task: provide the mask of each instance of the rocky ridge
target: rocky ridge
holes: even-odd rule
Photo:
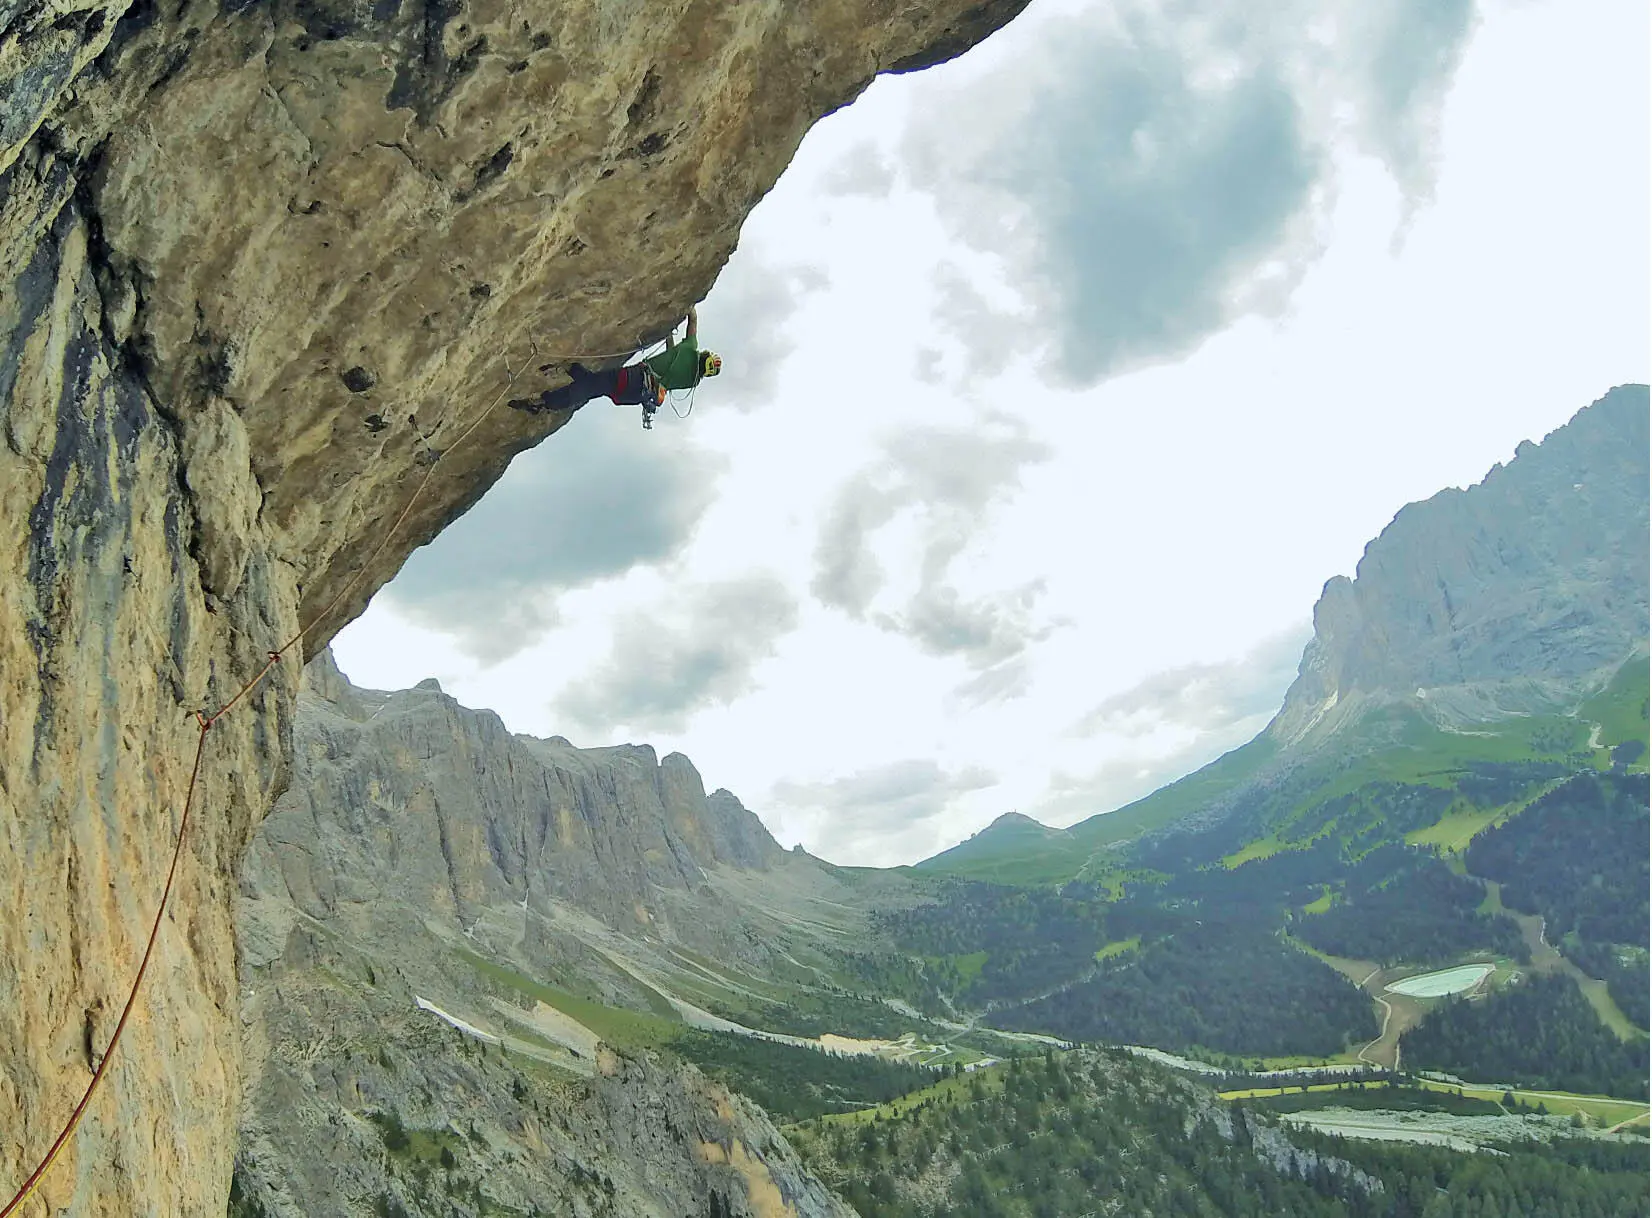
[[[289,639],[293,653],[207,737],[195,824],[154,964],[113,1074],[28,1212],[205,1213],[221,1208],[229,1182],[240,1066],[231,882],[250,833],[284,783],[300,652],[316,653],[407,557],[480,496],[513,456],[566,423],[493,408],[505,394],[556,384],[571,357],[593,362],[660,334],[711,286],[750,208],[774,182],[810,125],[884,72],[916,69],[958,53],[1014,16],[1024,0],[894,5],[883,0],[551,6],[468,0],[342,5],[325,0],[0,0],[0,500],[13,527],[0,556],[0,908],[0,1010],[0,1182],[22,1181],[58,1132],[105,1048],[143,946],[189,782],[198,710],[221,706]]]
[[[463,708],[433,681],[393,694],[354,688],[324,653],[307,667],[295,724],[292,781],[252,840],[242,874],[238,917],[248,1075],[236,1193],[268,1215],[365,1215],[394,1202],[407,1215],[529,1213],[837,1215],[839,1203],[804,1171],[762,1112],[636,1044],[620,1052],[597,1031],[535,997],[544,982],[642,1012],[656,1011],[678,981],[713,976],[728,984],[811,967],[830,973],[836,941],[865,942],[871,905],[916,899],[896,877],[851,878],[802,852],[781,850],[756,816],[725,790],[708,794],[689,759],[639,746],[590,749],[509,733],[494,713]],[[414,1143],[386,1153],[385,1129],[392,1118]]]
[[[240,939],[245,960],[257,966],[279,957],[295,925],[320,923],[378,943],[387,959],[411,954],[383,930],[397,915],[496,952],[527,952],[524,962],[539,966],[558,938],[626,945],[627,956],[659,943],[702,951],[720,961],[765,968],[774,949],[791,941],[803,952],[813,935],[789,929],[783,915],[754,915],[749,897],[731,895],[732,887],[763,889],[771,909],[796,901],[839,899],[856,887],[834,868],[802,852],[782,850],[759,819],[726,790],[709,794],[688,758],[634,745],[587,749],[509,732],[494,712],[464,708],[433,681],[394,694],[356,689],[324,653],[308,666],[297,721],[292,779],[249,847],[241,881]],[[866,912],[843,902],[831,917],[845,933],[865,930]],[[897,877],[859,880],[892,900],[904,889]]]
[[[393,966],[326,933],[303,935],[282,967],[263,970],[247,991],[249,1064],[254,1080],[243,1108],[231,1214],[271,1218],[358,1218],[389,1213],[406,1217],[489,1218],[496,1215],[667,1218],[726,1215],[730,1218],[852,1218],[852,1212],[808,1172],[762,1111],[685,1066],[601,1048],[585,1073],[562,1068],[514,1037],[501,1042],[461,1030],[415,1004],[416,991]]]
[[[1278,713],[1256,740],[1124,808],[1104,811],[1063,829],[1034,832],[1024,819],[1007,814],[967,841],[920,863],[919,868],[973,874],[1010,867],[1047,878],[1077,875],[1091,857],[1138,836],[1206,829],[1281,786],[1308,760],[1341,760],[1393,744],[1396,732],[1422,721],[1455,733],[1533,714],[1571,714],[1634,658],[1645,664],[1649,624],[1649,389],[1643,384],[1616,387],[1538,443],[1522,443],[1511,461],[1466,490],[1450,489],[1403,508],[1366,550],[1353,578],[1329,579],[1314,611],[1315,631]]]
[[[1523,442],[1512,461],[1467,490],[1450,489],[1404,508],[1366,550],[1353,580],[1339,576],[1328,581],[1314,612],[1315,635],[1269,734],[1284,745],[1327,736],[1375,705],[1403,703],[1452,728],[1524,713],[1567,711],[1646,643],[1648,632],[1648,387],[1621,385],[1538,443]]]

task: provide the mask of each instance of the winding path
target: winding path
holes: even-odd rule
[[[1393,1007],[1390,1001],[1379,994],[1367,991],[1383,1008],[1384,1014],[1378,1037],[1361,1048],[1355,1059],[1379,1068],[1387,1068],[1385,1064],[1367,1055],[1371,1048],[1381,1043],[1387,1036],[1390,1021],[1393,1015]],[[1394,1046],[1392,1069],[1397,1071],[1400,1067],[1400,1049],[1396,1038]],[[1379,967],[1373,969],[1359,984],[1362,989],[1383,969]]]
[[[1651,1114],[1642,1113],[1617,1123],[1605,1130],[1603,1134],[1614,1134],[1628,1126],[1646,1122]]]

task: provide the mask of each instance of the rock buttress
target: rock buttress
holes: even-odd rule
[[[190,714],[228,698],[276,646],[313,622],[300,651],[317,651],[407,557],[477,499],[516,454],[566,422],[488,410],[517,370],[515,395],[560,382],[565,361],[621,352],[661,334],[710,287],[751,207],[773,184],[812,121],[850,100],[881,70],[913,70],[957,53],[1010,19],[1025,0],[898,5],[889,0],[571,5],[470,0],[198,0],[76,5],[72,0],[0,0],[0,492],[8,524],[0,554],[0,1197],[26,1175],[71,1110],[114,1026],[160,893],[197,733]],[[31,1211],[140,1214],[221,1212],[230,1177],[239,1065],[231,888],[246,838],[283,783],[299,655],[210,733],[192,838],[140,1005],[103,1091]],[[383,540],[429,471],[428,484],[399,534]]]

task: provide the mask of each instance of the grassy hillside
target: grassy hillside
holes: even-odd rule
[[[1623,764],[1632,769],[1643,770],[1648,766],[1649,666],[1648,657],[1642,654],[1626,662],[1602,691],[1585,702],[1578,710],[1579,719],[1599,724],[1599,747],[1614,751],[1625,745],[1630,747],[1621,753]]]
[[[1125,807],[1088,818],[1063,831],[1045,829],[1043,834],[1034,833],[1021,824],[993,826],[960,845],[916,864],[916,870],[1007,884],[1059,884],[1079,877],[1099,851],[1168,825],[1201,809],[1255,775],[1274,754],[1276,747],[1271,739],[1259,736],[1237,750]]]
[[[1427,824],[1407,827],[1415,843],[1461,850],[1473,834],[1507,816],[1519,805],[1515,797],[1497,800],[1483,777],[1494,767],[1531,767],[1552,779],[1579,768],[1646,768],[1648,753],[1648,660],[1643,654],[1625,662],[1609,682],[1571,715],[1517,716],[1465,730],[1444,729],[1404,703],[1376,708],[1309,756],[1283,755],[1275,741],[1263,734],[1206,766],[1119,810],[1093,816],[1061,831],[1022,818],[1004,818],[967,841],[917,864],[916,871],[1015,885],[1060,884],[1078,878],[1102,881],[1118,864],[1114,847],[1206,810],[1259,778],[1275,774],[1272,787],[1252,810],[1249,831],[1226,853],[1230,867],[1309,844],[1327,831],[1352,836],[1381,815],[1372,809],[1328,808],[1375,784],[1398,784],[1455,791],[1468,779],[1468,793]],[[1540,789],[1528,782],[1517,793],[1528,800]]]
[[[1360,996],[1291,949],[1305,945],[1380,967],[1434,968],[1482,958],[1511,962],[1495,974],[1494,989],[1531,963],[1522,923],[1492,899],[1488,880],[1517,884],[1519,916],[1545,915],[1563,950],[1588,974],[1578,979],[1588,997],[1612,996],[1636,1028],[1645,1018],[1631,999],[1645,988],[1646,940],[1624,928],[1644,923],[1645,777],[1622,772],[1599,721],[1564,715],[1523,717],[1471,732],[1443,730],[1402,706],[1369,716],[1359,728],[1364,754],[1317,753],[1290,771],[1228,792],[1223,816],[1192,830],[1108,849],[1080,872],[1086,880],[1113,879],[1043,889],[953,881],[933,906],[888,913],[877,924],[897,948],[926,957],[928,978],[963,1008],[988,1004],[994,1024],[1061,1037],[1254,1054],[1349,1052],[1376,1033],[1359,1011],[1385,1018],[1374,991]],[[1495,843],[1524,843],[1554,819],[1571,827],[1546,846],[1509,845],[1506,863],[1487,872],[1475,863]],[[1252,1019],[1255,1010],[1275,1010],[1286,982],[1296,987],[1289,1009],[1316,1012],[1317,1023]],[[1637,704],[1635,681],[1621,677],[1587,709]]]
[[[1080,850],[1067,831],[1046,827],[1026,817],[1003,817],[962,843],[915,865],[915,871],[1002,883],[1031,884],[1061,881],[1077,871],[1066,862]]]

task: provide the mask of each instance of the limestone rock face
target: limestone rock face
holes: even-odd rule
[[[240,875],[238,924],[242,965],[257,970],[289,957],[296,928],[324,927],[421,976],[431,965],[428,937],[502,960],[534,977],[568,973],[569,983],[604,990],[619,1005],[637,1005],[639,977],[666,992],[685,968],[690,986],[703,985],[702,961],[756,977],[836,974],[842,953],[872,950],[871,912],[922,902],[924,895],[899,873],[844,871],[798,850],[783,851],[758,818],[725,789],[708,795],[690,759],[636,745],[581,749],[558,737],[547,740],[507,732],[494,712],[465,708],[430,682],[393,694],[353,687],[324,652],[307,666],[294,720],[290,781],[249,845]],[[467,965],[451,993],[467,994],[476,987]],[[439,969],[429,984],[455,981]]]
[[[364,957],[315,939],[311,967],[286,970],[253,988],[247,1006],[257,1083],[244,1107],[234,1195],[251,1212],[274,1218],[355,1218],[384,1213],[470,1218],[496,1214],[632,1218],[725,1214],[733,1218],[853,1218],[853,1212],[812,1176],[762,1111],[686,1067],[604,1049],[586,1078],[558,1069],[525,1052],[472,1038],[415,1006],[409,987],[381,964],[374,973]],[[387,1137],[392,1124],[411,1133],[411,1147]]]
[[[715,857],[734,866],[756,870],[768,870],[784,860],[785,854],[757,816],[743,806],[737,797],[725,789],[719,789],[706,798],[705,815],[709,828],[710,847]]]
[[[827,863],[781,850],[753,814],[725,790],[709,796],[689,759],[635,746],[585,750],[506,732],[493,712],[465,709],[430,682],[393,694],[352,687],[325,652],[308,666],[295,720],[291,782],[255,835],[242,870],[238,914],[247,1074],[235,1195],[271,1217],[389,1213],[477,1218],[488,1213],[654,1215],[707,1214],[847,1218],[849,1211],[810,1175],[760,1111],[642,1047],[616,1052],[600,1019],[551,1009],[545,986],[639,1011],[659,1028],[676,990],[718,978],[736,988],[773,974],[835,976],[829,951],[869,942],[866,911],[902,887],[899,878],[841,879]],[[415,1133],[426,1157],[384,1139],[390,1119]],[[434,1174],[437,1141],[454,1163]]]
[[[187,712],[228,700],[297,618],[293,574],[263,549],[244,553],[234,590],[211,589],[204,517],[187,486],[192,458],[211,463],[204,438],[224,415],[207,408],[187,427],[164,420],[157,400],[121,371],[121,354],[110,344],[86,227],[66,212],[73,176],[19,182],[15,169],[1,184],[5,283],[0,291],[0,500],[8,527],[0,544],[0,1129],[0,1200],[7,1200],[51,1144],[106,1050],[144,948],[168,868],[199,731]],[[114,1069],[82,1127],[25,1213],[145,1213],[208,1211],[227,1185],[227,1123],[237,1091],[235,946],[230,906],[236,857],[282,780],[296,668],[280,669],[206,738],[191,834],[158,948]],[[246,466],[221,484],[224,506],[257,494]],[[239,515],[219,517],[228,529],[245,524]]]
[[[1408,701],[1447,725],[1487,721],[1513,714],[1567,709],[1645,643],[1648,632],[1648,388],[1626,385],[1612,391],[1537,444],[1523,443],[1513,460],[1467,490],[1449,489],[1404,509],[1368,547],[1352,581],[1340,576],[1328,582],[1314,612],[1315,634],[1271,733],[1286,743],[1325,732],[1373,701]]]
[[[218,1213],[228,1186],[240,1057],[230,892],[247,837],[283,783],[298,663],[354,615],[412,551],[473,503],[516,454],[567,421],[511,413],[501,399],[558,383],[569,358],[596,362],[664,332],[712,284],[750,207],[770,188],[813,120],[852,99],[879,71],[914,69],[957,53],[1014,16],[1024,0],[838,0],[527,5],[501,0],[136,0],[0,0],[0,494],[10,526],[0,550],[0,1122],[0,1196],[29,1172],[75,1104],[124,1000],[160,891],[191,767],[197,709],[219,707],[305,626],[289,657],[209,735],[193,832],[137,1015],[88,1120],[27,1213]]]
[[[698,894],[720,865],[760,871],[788,858],[757,818],[726,790],[708,797],[696,768],[680,753],[659,759],[648,745],[579,749],[565,742],[510,734],[494,712],[465,708],[430,683],[390,694],[355,689],[324,653],[307,670],[291,782],[255,842],[242,885],[248,893],[280,892],[304,914],[319,920],[376,918],[387,903],[408,903],[464,931],[497,909],[517,906],[549,915],[566,905],[620,932],[700,942],[722,954],[710,908]],[[672,898],[693,899],[696,915],[676,922]]]

